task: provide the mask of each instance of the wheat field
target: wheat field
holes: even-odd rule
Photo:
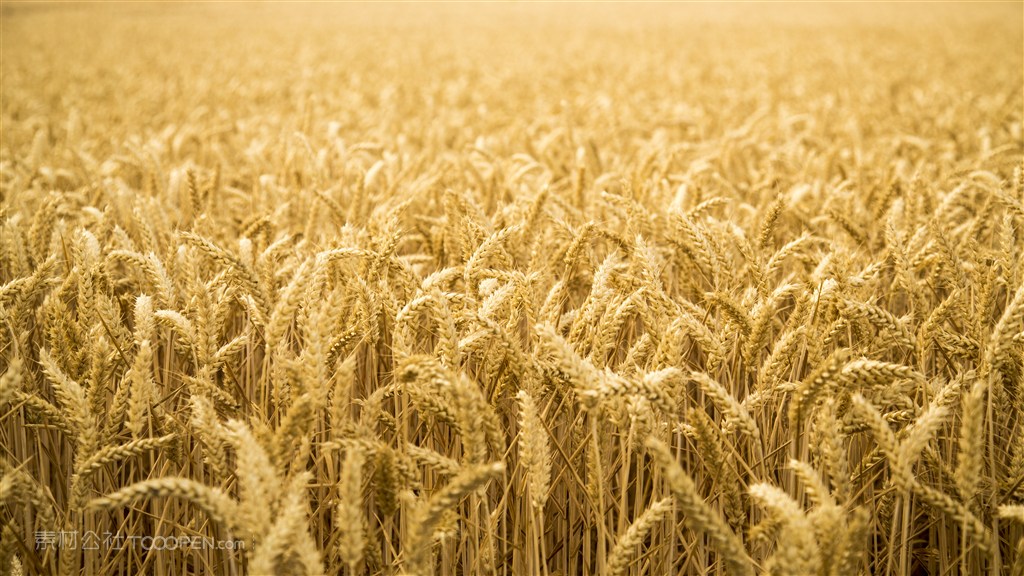
[[[1021,4],[383,4],[28,4],[2,3],[0,195],[0,574],[121,575],[792,575],[799,576],[1024,574],[1024,11]]]

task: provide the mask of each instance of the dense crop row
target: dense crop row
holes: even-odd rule
[[[1024,163],[1021,6],[517,6],[38,6],[7,3],[3,10],[0,176],[0,566],[15,573],[64,574],[822,574],[999,574],[1024,567]],[[174,550],[128,545],[82,549],[87,534],[199,539],[204,545]],[[39,540],[54,532],[79,535],[75,548]]]

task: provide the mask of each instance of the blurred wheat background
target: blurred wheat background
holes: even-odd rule
[[[47,4],[3,3],[0,60],[0,572],[15,574],[684,575],[1023,574],[1024,570],[1024,10],[1020,3],[959,4]],[[242,541],[242,549],[82,546],[86,533]],[[40,534],[77,533],[78,546],[41,545]]]

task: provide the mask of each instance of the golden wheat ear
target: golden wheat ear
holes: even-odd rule
[[[226,527],[235,527],[238,519],[238,504],[224,492],[184,478],[160,478],[136,483],[106,496],[91,500],[88,505],[91,509],[106,509],[126,506],[138,500],[170,497],[179,498],[194,504],[216,522]]]
[[[721,515],[711,509],[704,501],[691,477],[680,467],[667,445],[654,438],[650,438],[646,443],[647,449],[663,474],[665,482],[685,516],[685,521],[692,530],[706,535],[731,573],[748,576],[755,574],[753,561],[748,554],[741,539],[729,527]]]

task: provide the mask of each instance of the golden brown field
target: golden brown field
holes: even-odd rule
[[[1024,574],[1024,11],[1021,4],[652,4],[637,5],[5,4],[2,14],[0,195],[0,571],[14,574],[683,575]]]

